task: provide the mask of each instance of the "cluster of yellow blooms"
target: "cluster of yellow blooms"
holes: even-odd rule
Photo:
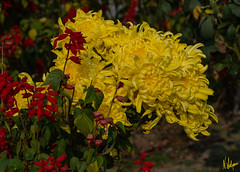
[[[126,27],[119,22],[115,23],[110,20],[104,20],[102,17],[102,12],[90,12],[86,13],[79,9],[76,14],[75,21],[68,20],[64,25],[59,18],[60,29],[64,35],[66,28],[70,29],[74,32],[81,32],[86,39],[85,50],[81,50],[80,56],[82,59],[81,64],[77,64],[70,60],[66,63],[65,74],[70,74],[69,84],[75,85],[74,101],[85,97],[84,89],[83,85],[89,86],[92,85],[102,91],[104,95],[104,100],[98,111],[107,116],[112,117],[114,122],[120,121],[127,126],[131,125],[127,118],[126,109],[127,105],[133,105],[138,113],[143,112],[142,117],[146,115],[151,119],[152,113],[156,113],[156,118],[141,126],[147,133],[157,124],[163,115],[170,124],[175,122],[184,127],[185,131],[190,138],[197,140],[196,136],[200,133],[206,135],[210,135],[206,130],[212,122],[209,118],[212,117],[217,123],[217,118],[214,113],[214,109],[206,103],[208,96],[213,94],[212,90],[208,88],[209,82],[204,74],[207,68],[201,64],[201,58],[205,57],[201,50],[197,49],[203,44],[197,44],[193,46],[187,46],[186,44],[180,43],[178,38],[180,34],[174,35],[169,32],[158,32],[146,23],[139,25],[132,25],[130,22],[130,28]],[[70,42],[68,37],[57,42],[58,49],[52,51],[58,56],[54,61],[55,65],[51,69],[59,69],[63,70],[67,54],[65,44]],[[127,102],[118,101],[115,96],[119,96],[128,98]],[[119,88],[119,82],[123,83],[123,87]]]

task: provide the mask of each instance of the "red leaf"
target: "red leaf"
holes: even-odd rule
[[[154,166],[151,162],[147,161],[144,161],[144,163],[147,167],[152,168]]]
[[[59,94],[58,93],[53,91],[49,91],[48,94],[52,96],[59,96]]]
[[[33,109],[29,111],[28,114],[28,118],[30,118],[35,115],[37,114],[37,109]]]
[[[61,162],[68,157],[67,156],[65,153],[61,155],[57,160],[59,162]]]
[[[144,151],[141,155],[141,159],[143,160],[145,158],[146,154]]]
[[[66,172],[68,169],[68,165],[67,164],[63,166],[65,167],[61,167],[60,172]]]
[[[81,61],[82,59],[78,57],[74,56],[70,57],[69,59],[78,64],[81,64]]]
[[[35,89],[37,90],[35,91],[39,92],[43,91],[45,88],[44,87],[40,87]]]
[[[53,104],[55,105],[57,100],[57,99],[54,98],[50,96],[47,96],[47,100]]]
[[[75,88],[73,85],[66,85],[65,88],[71,90]]]
[[[40,162],[36,161],[34,161],[34,164],[37,166],[42,167],[42,164]]]
[[[141,161],[139,160],[137,160],[132,163],[136,165],[141,163]]]
[[[27,77],[23,77],[21,81],[23,83],[25,83],[27,81]]]
[[[49,171],[53,169],[55,167],[52,165],[48,165],[50,166],[46,166],[45,169],[45,170]]]
[[[33,98],[44,99],[46,95],[46,93],[35,93],[33,96]]]
[[[18,108],[12,108],[10,111],[6,112],[6,117],[9,117],[13,115],[18,112]]]
[[[69,35],[67,34],[63,34],[61,35],[57,35],[58,38],[54,40],[53,47],[53,49],[55,49],[57,45],[57,41],[61,40],[67,37]]]
[[[23,95],[23,98],[27,98],[33,95],[30,93],[25,93],[21,95]]]

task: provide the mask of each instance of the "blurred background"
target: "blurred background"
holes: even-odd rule
[[[146,160],[152,161],[155,165],[152,171],[171,172],[193,172],[211,172],[228,171],[233,169],[226,170],[222,169],[224,157],[229,157],[233,162],[240,162],[240,80],[239,76],[240,68],[240,0],[71,0],[0,0],[0,26],[1,56],[3,59],[2,67],[10,72],[11,76],[17,80],[17,77],[20,72],[26,72],[30,74],[35,81],[40,81],[44,72],[45,74],[53,64],[52,61],[56,56],[50,51],[52,50],[51,39],[60,33],[57,21],[60,16],[64,22],[65,17],[74,16],[76,9],[80,8],[86,12],[91,10],[95,11],[102,10],[104,19],[118,20],[127,25],[127,21],[137,24],[142,23],[144,20],[157,30],[162,31],[169,31],[182,34],[181,42],[189,44],[204,43],[202,50],[206,55],[206,59],[202,59],[204,64],[209,66],[206,75],[210,82],[210,87],[215,91],[213,96],[209,98],[208,103],[214,107],[219,120],[219,124],[213,124],[209,129],[211,136],[207,137],[201,135],[198,142],[190,140],[186,135],[181,127],[176,124],[169,124],[163,119],[148,136],[136,131],[131,139],[135,149],[134,154],[122,153],[122,160],[111,171],[134,171],[133,161],[139,158],[142,152],[146,152],[147,156]],[[240,164],[234,167],[234,171],[240,171]]]

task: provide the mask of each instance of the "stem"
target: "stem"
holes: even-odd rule
[[[237,56],[239,61],[240,61],[240,53],[238,48],[237,43],[234,43],[233,48],[234,53],[235,52]]]
[[[40,126],[40,119],[39,119],[37,133],[37,148],[39,145],[39,140]],[[39,153],[39,149],[37,149],[38,154]]]
[[[74,85],[72,96],[70,102],[71,100],[68,110],[68,114],[66,115],[70,114],[73,101],[73,99],[75,91],[75,87]]]
[[[67,54],[67,56],[64,64],[63,73],[63,77],[65,72],[65,71],[67,63],[67,62],[69,59],[68,58],[70,50],[69,48]],[[70,38],[69,45],[71,43],[71,39]]]
[[[25,136],[24,139],[26,143],[27,146],[28,144],[28,133],[25,127],[23,119],[21,115],[21,113],[18,107],[16,99],[14,98],[15,103],[16,107],[18,110],[19,115],[23,129],[24,129]]]

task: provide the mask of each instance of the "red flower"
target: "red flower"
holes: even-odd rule
[[[132,5],[131,3],[129,10],[128,8],[128,12],[125,16],[125,20],[127,21],[131,21],[133,24],[135,21],[134,17],[136,17],[136,12],[137,4],[137,0],[132,0]]]
[[[34,162],[35,165],[39,167],[43,167],[39,170],[36,171],[38,172],[42,172],[49,171],[53,170],[54,166],[52,165],[48,165],[49,161],[49,158],[45,161],[43,157],[41,160],[41,162],[35,161]]]
[[[137,160],[133,162],[133,164],[138,165],[140,165],[140,170],[138,171],[142,172],[140,171],[147,172],[151,172],[151,168],[154,166],[151,162],[147,161],[143,161],[145,158],[146,154],[144,151],[141,155],[141,160]]]
[[[73,56],[69,58],[70,60],[78,64],[81,64],[81,61],[82,59],[76,56]]]
[[[58,113],[59,112],[57,106],[57,99],[53,97],[58,96],[58,93],[54,92],[50,90],[50,87],[48,87],[48,89],[46,93],[42,93],[41,91],[42,91],[46,88],[42,87],[38,87],[32,97],[33,98],[31,102],[30,103],[28,113],[28,118],[30,118],[33,116],[37,115],[37,117],[39,120],[43,118],[44,116],[49,120],[53,121],[57,121],[56,118],[57,117],[53,114],[56,112]],[[44,104],[46,101],[50,103],[51,104]]]
[[[25,48],[28,48],[34,45],[34,42],[31,38],[27,37],[26,37],[24,41],[24,44],[23,44]]]
[[[87,5],[81,8],[86,14],[89,10],[89,6]]]
[[[6,135],[5,131],[3,127],[0,127],[0,153],[7,150],[8,153],[8,155],[10,150],[8,148],[9,144],[6,139],[5,137]]]
[[[68,20],[68,19],[72,21],[73,23],[76,22],[72,19],[76,16],[76,9],[74,8],[72,8],[64,19],[63,22],[64,25]]]

